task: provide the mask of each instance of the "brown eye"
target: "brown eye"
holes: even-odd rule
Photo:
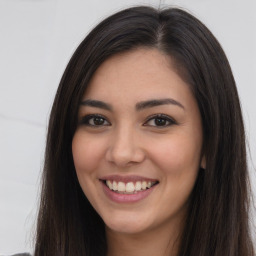
[[[156,126],[165,126],[166,125],[168,121],[166,119],[162,118],[156,118],[155,120],[154,118],[154,122]]]
[[[87,122],[91,125],[103,125],[105,120],[101,117],[96,117],[89,119],[89,122]]]
[[[88,115],[84,117],[83,117],[80,123],[85,125],[92,126],[107,126],[111,124],[102,116],[100,115]]]
[[[144,126],[148,126],[163,127],[171,126],[172,125],[177,123],[174,120],[168,116],[161,114],[160,115],[156,115],[152,117],[150,117],[144,125]]]

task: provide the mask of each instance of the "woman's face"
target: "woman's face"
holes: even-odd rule
[[[188,86],[175,71],[170,58],[165,56],[156,49],[139,49],[111,57],[100,66],[94,75],[83,97],[79,110],[79,123],[72,142],[72,149],[74,162],[79,182],[87,198],[104,221],[109,230],[130,234],[140,233],[157,228],[177,224],[186,213],[188,199],[195,183],[200,165],[204,165],[202,158],[202,127],[200,113],[195,99]]]

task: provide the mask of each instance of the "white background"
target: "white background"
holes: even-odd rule
[[[101,19],[122,8],[143,3],[158,6],[160,1],[117,0],[0,0],[0,255],[27,251],[32,252],[34,228],[43,158],[47,122],[53,98],[61,76],[68,61],[75,49],[91,28],[98,23]],[[256,180],[253,168],[256,164],[256,75],[256,0],[167,0],[161,1],[161,5],[176,5],[187,8],[209,27],[221,43],[230,61],[237,84],[241,100],[246,126],[247,138],[251,153],[249,161],[252,175],[251,179],[255,194]]]

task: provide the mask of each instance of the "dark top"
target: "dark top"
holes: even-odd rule
[[[31,254],[27,253],[21,253],[12,255],[13,256],[31,256]]]

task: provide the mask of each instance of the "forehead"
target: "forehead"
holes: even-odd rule
[[[189,87],[177,73],[173,60],[156,49],[142,48],[119,54],[111,57],[101,64],[94,74],[85,92],[83,99],[88,98],[97,98],[98,100],[109,101],[115,100],[127,102],[127,99],[136,101],[141,100],[146,100],[149,98],[162,98],[168,96],[181,100],[182,97],[185,101],[192,97]]]

